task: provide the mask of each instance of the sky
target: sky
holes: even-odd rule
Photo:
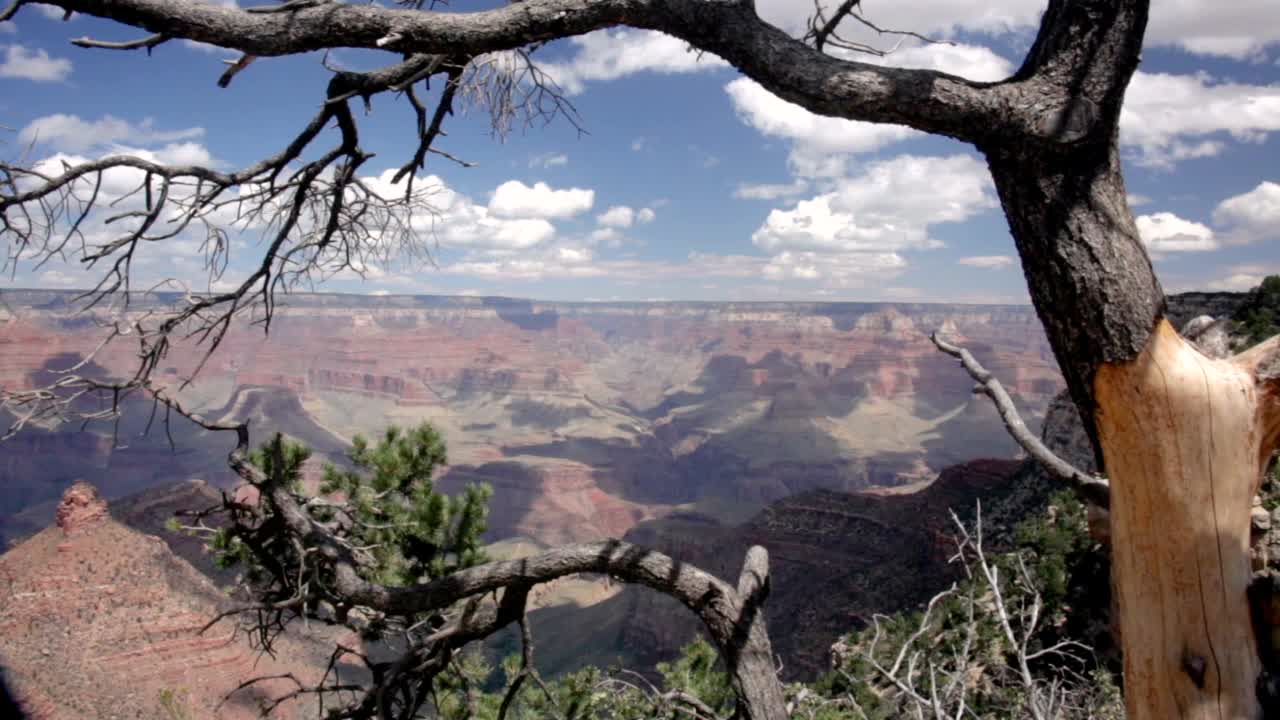
[[[818,117],[774,96],[714,56],[692,52],[679,40],[648,31],[612,29],[548,44],[531,56],[577,110],[576,124],[561,117],[495,135],[487,111],[473,104],[461,106],[436,147],[476,165],[470,168],[433,155],[417,181],[432,189],[433,213],[419,224],[418,251],[331,277],[314,290],[378,294],[480,294],[566,301],[720,300],[1027,302],[1026,284],[985,163],[969,146],[902,128]],[[1130,202],[1165,289],[1247,289],[1280,268],[1280,4],[1273,0],[1154,0],[1141,66],[1128,91],[1120,137]],[[311,118],[323,96],[329,66],[368,70],[397,58],[353,50],[256,61],[223,90],[214,84],[234,52],[187,42],[167,42],[149,54],[72,47],[72,38],[132,39],[137,30],[32,4],[0,29],[0,158],[57,165],[122,152],[232,171],[277,151]],[[1042,0],[865,0],[865,14],[882,27],[915,31],[940,42],[859,35],[889,53],[857,59],[910,67],[929,67],[977,80],[1001,80],[1019,65],[1046,3]],[[224,289],[246,274],[260,247],[260,229],[237,233],[228,266],[211,278],[197,237],[183,236],[143,248],[135,265],[139,284],[173,277],[192,290]],[[391,192],[390,175],[414,150],[412,111],[402,97],[385,94],[357,112],[364,147],[377,155],[362,168],[372,184]],[[95,280],[74,257],[40,266],[30,257],[8,264],[0,287],[84,288]],[[813,0],[757,0],[759,15],[795,35],[803,34]],[[113,237],[99,217],[90,238]],[[458,0],[454,10],[479,8]]]

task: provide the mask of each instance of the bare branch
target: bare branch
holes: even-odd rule
[[[9,5],[0,12],[0,22],[11,20],[17,12],[28,0],[13,0]]]
[[[88,0],[56,0],[55,6],[113,20],[167,35],[234,49],[253,56],[268,57],[341,47],[391,50],[397,53],[479,57],[488,53],[517,50],[530,44],[623,24],[665,32],[725,59],[781,97],[822,114],[876,122],[898,123],[972,141],[1003,130],[1039,133],[1038,118],[1022,117],[1001,99],[1002,90],[929,70],[907,70],[831,58],[759,19],[750,3],[712,3],[672,0],[532,0],[483,11],[465,12],[391,9],[376,5],[335,3],[303,4],[287,11],[260,12],[209,4],[173,5],[142,0],[114,0],[109,4]]]
[[[88,37],[83,37],[71,40],[71,44],[84,48],[91,48],[121,50],[144,49],[149,53],[155,47],[171,39],[163,34],[155,34],[150,36],[134,40],[121,42],[96,40]]]
[[[1102,508],[1109,507],[1109,486],[1105,479],[1085,473],[1059,457],[1050,450],[1026,427],[1010,397],[998,380],[978,362],[968,350],[944,341],[934,332],[930,337],[939,350],[960,360],[962,366],[978,384],[974,391],[988,396],[996,407],[1006,428],[1015,441],[1033,458],[1055,477],[1068,484],[1086,500]]]

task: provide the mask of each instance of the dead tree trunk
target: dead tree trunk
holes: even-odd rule
[[[1134,62],[1145,14],[1102,8],[1103,3],[1075,3],[1076,17],[1090,21],[1073,29],[1069,3],[1053,3],[1064,15],[1057,24],[1047,21],[1023,71],[1035,70],[1034,84],[1054,77],[1073,78],[1073,100],[1053,119],[1059,139],[983,144],[1027,276],[1030,293],[1110,483],[1113,576],[1122,634],[1127,711],[1132,720],[1261,718],[1255,686],[1261,670],[1247,594],[1251,579],[1249,536],[1251,502],[1276,442],[1275,342],[1231,361],[1212,360],[1180,337],[1166,319],[1163,295],[1128,209],[1115,136],[1124,68]],[[1103,57],[1113,74],[1093,73],[1087,57]],[[1058,64],[1075,70],[1059,75],[1051,70]],[[1088,15],[1111,13],[1104,23]]]

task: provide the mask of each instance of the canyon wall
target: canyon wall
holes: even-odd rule
[[[441,480],[451,489],[476,480],[495,486],[490,538],[523,536],[544,544],[622,535],[637,524],[678,510],[695,511],[721,522],[740,522],[771,501],[815,489],[845,491],[928,479],[947,466],[977,457],[1011,456],[1015,450],[986,401],[971,397],[971,381],[953,362],[933,349],[926,334],[936,329],[967,346],[1006,383],[1033,425],[1061,383],[1038,322],[1029,307],[925,304],[673,303],[636,304],[544,303],[495,298],[292,295],[277,309],[268,339],[258,327],[235,327],[183,397],[212,418],[251,419],[259,440],[276,429],[310,444],[322,459],[338,459],[352,434],[429,419],[446,435],[451,465]],[[220,486],[230,482],[223,460],[232,440],[175,421],[176,452],[158,429],[143,435],[151,407],[139,398],[113,438],[110,427],[36,427],[0,445],[0,533],[16,536],[43,526],[64,487],[87,477],[113,498],[159,483],[198,477]],[[0,315],[0,385],[27,386],[82,358],[101,338],[100,318],[74,312],[73,293],[5,290]],[[137,347],[120,340],[95,355],[93,367],[102,375],[129,372]],[[177,346],[158,371],[174,385],[188,376],[201,358],[198,347]],[[154,295],[134,300],[130,313],[154,311],[179,298]]]

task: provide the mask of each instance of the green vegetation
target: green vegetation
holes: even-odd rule
[[[308,500],[308,508],[316,521],[340,525],[344,541],[367,550],[374,558],[365,568],[367,579],[387,585],[401,585],[437,578],[487,561],[481,538],[486,528],[487,504],[492,492],[488,485],[469,485],[458,498],[435,491],[433,472],[447,462],[443,440],[431,425],[425,423],[406,431],[390,425],[374,445],[361,435],[355,436],[349,457],[351,470],[325,463],[319,497]],[[251,462],[269,476],[302,495],[302,468],[311,455],[309,449],[278,434],[251,454]],[[214,532],[209,543],[219,567],[245,566],[251,583],[262,578],[262,568],[242,530],[229,527]],[[326,503],[324,496],[342,498],[342,503]]]
[[[943,684],[942,705],[966,708],[963,717],[1000,718],[1025,716],[1027,707],[1051,705],[1044,718],[1122,718],[1113,662],[1090,647],[1105,647],[1111,638],[1104,625],[1109,603],[1105,557],[1088,533],[1085,509],[1070,493],[1055,495],[1046,513],[1019,523],[1002,549],[983,548],[980,531],[971,538],[956,520],[963,580],[923,610],[883,616],[836,644],[834,670],[814,683],[793,684],[786,689],[793,718],[809,720],[885,719],[913,715],[934,682]],[[386,585],[402,585],[442,577],[486,561],[482,542],[490,488],[476,485],[453,497],[437,492],[431,475],[447,460],[443,440],[426,423],[407,431],[392,426],[374,443],[355,437],[348,469],[326,464],[317,495],[307,494],[302,472],[311,452],[278,434],[251,455],[251,462],[280,487],[288,488],[310,517],[365,554],[359,573]],[[715,647],[697,638],[672,662],[659,664],[651,674],[593,667],[545,681],[537,672],[531,643],[504,644],[522,649],[494,665],[474,642],[442,655],[428,695],[429,716],[450,720],[495,720],[557,717],[565,720],[714,719],[734,716],[736,697]],[[241,565],[255,598],[282,607],[299,607],[311,615],[331,599],[322,592],[331,577],[303,560],[308,552],[281,530],[267,502],[255,508],[233,503],[230,510],[251,515],[253,521],[206,529],[220,565]],[[392,646],[413,632],[431,633],[449,620],[441,618],[367,617],[362,633]],[[172,692],[161,699],[165,708],[181,709]]]
[[[338,493],[346,498],[353,524],[360,529],[355,539],[373,550],[376,570],[369,579],[388,585],[400,585],[445,575],[487,561],[480,538],[486,528],[487,504],[492,492],[488,485],[470,485],[459,498],[436,492],[432,478],[436,469],[447,462],[444,441],[431,425],[424,423],[406,432],[394,426],[387,428],[376,446],[371,447],[363,436],[355,436],[349,457],[355,469],[345,470],[326,464],[321,492],[326,495]],[[331,519],[331,514],[320,514],[319,520]]]
[[[1004,718],[1025,716],[1030,692],[1023,679],[1018,645],[1025,637],[1027,665],[1040,687],[1056,687],[1067,699],[1051,718],[1124,718],[1115,667],[1110,667],[1089,641],[1106,646],[1110,641],[1105,623],[1109,600],[1105,554],[1088,533],[1085,507],[1068,491],[1053,497],[1045,515],[1024,520],[1014,530],[1012,547],[988,561],[979,556],[973,542],[960,548],[969,565],[965,577],[951,592],[938,597],[931,608],[878,617],[875,623],[842,639],[836,646],[837,668],[814,685],[820,697],[846,697],[861,710],[851,714],[828,714],[815,717],[888,719],[914,715],[912,699],[898,687],[888,673],[899,659],[935,671],[943,679],[957,675],[966,676],[965,717]],[[928,674],[909,684],[928,695]],[[1008,627],[1000,622],[1001,608],[1011,618]],[[892,677],[905,678],[905,671]]]
[[[1238,351],[1250,347],[1280,333],[1280,276],[1272,275],[1265,278],[1260,285],[1252,290],[1247,301],[1233,316],[1235,323],[1235,334],[1242,337]]]

